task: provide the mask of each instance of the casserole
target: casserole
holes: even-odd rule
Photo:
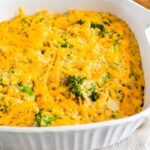
[[[85,0],[72,2],[66,0],[62,1],[58,0],[54,2],[50,0],[40,1],[27,1],[29,0],[19,2],[6,0],[5,2],[0,1],[1,10],[4,15],[0,19],[2,20],[7,19],[13,16],[13,11],[14,13],[21,4],[24,7],[27,13],[32,13],[38,11],[41,9],[48,8],[50,11],[63,12],[69,9],[84,9],[100,11],[108,11],[122,18],[128,22],[131,28],[134,32],[138,41],[140,47],[140,51],[142,59],[143,68],[145,76],[146,85],[145,94],[145,101],[144,108],[143,112],[128,118],[105,122],[85,125],[68,126],[64,127],[38,128],[0,127],[0,144],[3,149],[12,149],[16,150],[23,149],[34,149],[38,150],[43,149],[47,150],[48,149],[68,150],[72,149],[79,150],[79,149],[83,150],[94,149],[106,146],[115,143],[128,136],[138,127],[144,122],[145,118],[149,112],[149,103],[148,101],[149,97],[148,92],[149,94],[149,71],[150,65],[148,56],[149,52],[148,53],[149,46],[148,42],[149,36],[149,30],[148,26],[150,22],[149,21],[150,16],[149,11],[145,10],[131,1],[121,1],[121,2],[117,0],[113,1],[109,0],[105,1],[97,1],[99,0],[89,1]],[[30,5],[35,2],[38,4],[34,6]],[[140,22],[138,21],[139,17],[137,14],[141,14],[140,17]],[[146,35],[144,32],[147,26]],[[136,15],[132,14],[132,11],[135,12]],[[68,4],[62,7],[64,3]],[[147,34],[147,39],[145,38]]]

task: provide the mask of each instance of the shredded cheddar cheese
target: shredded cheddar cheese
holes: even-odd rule
[[[119,18],[109,13],[77,10],[72,10],[62,14],[49,14],[46,9],[31,16],[26,15],[21,8],[19,15],[10,20],[0,23],[0,125],[15,126],[41,126],[39,127],[52,126],[71,125],[97,122],[125,117],[135,114],[141,111],[143,103],[144,89],[144,80],[140,55],[137,42],[132,32],[126,23]]]

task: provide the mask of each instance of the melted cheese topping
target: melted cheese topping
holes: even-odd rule
[[[45,10],[31,16],[25,15],[21,9],[20,15],[8,21],[0,23],[0,125],[15,126],[50,126],[69,125],[96,122],[130,116],[141,111],[143,100],[144,81],[140,55],[136,39],[126,23],[119,18],[109,13],[76,10],[72,10],[62,14],[50,14]],[[69,77],[73,77],[70,80],[66,81]],[[77,79],[78,77],[78,81],[73,81]]]

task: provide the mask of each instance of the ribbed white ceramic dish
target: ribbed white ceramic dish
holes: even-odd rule
[[[140,113],[128,118],[98,123],[82,125],[70,126],[57,127],[39,128],[31,128],[9,127],[0,127],[0,147],[5,150],[92,150],[107,146],[115,143],[127,137],[132,133],[144,122],[147,115],[150,114],[150,26],[150,11],[145,9],[137,4],[130,0],[0,0],[0,21],[13,17],[21,4],[27,13],[31,14],[45,8],[48,8],[50,12],[63,12],[69,9],[81,9],[101,11],[107,11],[112,13],[120,17],[128,22],[131,28],[134,32],[138,41],[140,49],[146,84],[145,93],[145,102],[143,111]]]

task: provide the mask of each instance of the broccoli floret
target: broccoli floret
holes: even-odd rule
[[[66,86],[68,86],[69,90],[77,97],[81,96],[82,98],[83,94],[83,90],[82,85],[83,81],[87,78],[84,77],[76,76],[69,76],[66,80]]]
[[[90,89],[91,91],[95,91],[96,87],[96,84],[94,83],[92,83]]]
[[[67,48],[68,46],[67,42],[64,42],[66,43],[61,44],[62,49],[63,48]]]
[[[81,90],[80,86],[74,86],[71,90],[72,93],[77,97],[82,96],[82,88]]]
[[[94,29],[96,28],[100,30],[104,30],[104,26],[101,24],[95,23],[91,23],[91,28],[95,28]]]
[[[18,85],[22,92],[27,94],[31,96],[33,93],[33,89],[24,85],[23,83],[18,83]]]
[[[91,23],[91,26],[90,27],[94,29],[96,28],[99,29],[99,36],[104,37],[106,31],[105,30],[104,26],[101,24],[95,23]]]
[[[81,19],[75,22],[77,23],[74,24],[78,24],[82,25],[85,21],[84,21]]]
[[[4,112],[2,113],[7,113],[8,111],[8,106],[4,105],[2,109],[0,111]]]
[[[85,77],[75,76],[69,76],[66,81],[66,84],[67,86],[72,84],[73,85],[78,85],[83,83],[83,82],[86,78]]]
[[[99,97],[99,93],[95,91],[92,91],[91,93],[91,97],[92,101],[96,101]]]
[[[74,46],[66,41],[63,41],[65,42],[61,44],[61,47],[64,48],[72,48]]]
[[[113,44],[113,47],[114,53],[117,53],[119,49],[119,46],[117,44]]]
[[[93,101],[95,101],[99,98],[99,94],[96,90],[96,85],[98,84],[94,83],[91,83],[91,81],[88,81],[85,77],[75,76],[69,76],[66,81],[66,86],[68,87],[69,91],[73,93],[76,97],[82,97],[80,98],[84,99],[88,97]],[[91,84],[91,86],[90,87],[87,85]]]
[[[90,97],[92,101],[96,101],[99,97],[99,94],[96,90],[96,84],[92,83],[91,86],[90,90],[91,92]]]
[[[110,78],[110,73],[106,73],[102,78],[102,81],[105,82],[109,80]]]
[[[49,125],[47,124],[50,124],[52,122],[58,120],[56,119],[60,119],[60,117],[54,116],[49,116],[47,111],[46,111],[42,109],[40,109],[40,110],[35,116],[35,120],[37,124],[38,127],[45,127]]]

